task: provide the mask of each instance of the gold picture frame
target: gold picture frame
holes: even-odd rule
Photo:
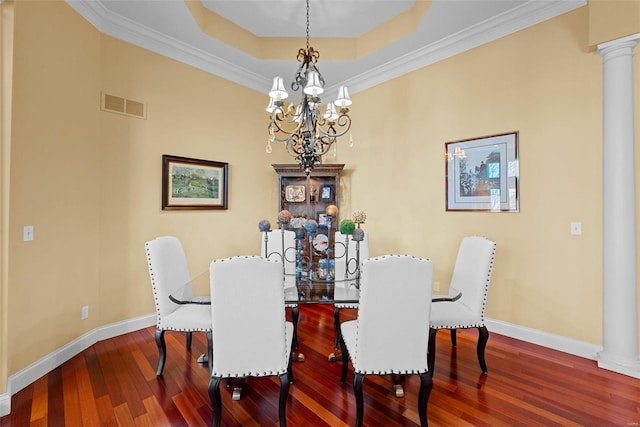
[[[228,191],[228,163],[189,158],[170,155],[162,155],[162,210],[210,210],[227,209]]]

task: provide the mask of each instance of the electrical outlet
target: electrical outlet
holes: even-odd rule
[[[87,305],[88,306],[83,306],[81,310],[81,320],[87,319],[89,315],[89,306]]]
[[[434,281],[433,284],[433,291],[438,292],[440,291],[440,282],[438,281]]]

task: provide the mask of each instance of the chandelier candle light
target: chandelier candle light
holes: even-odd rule
[[[351,102],[346,86],[341,86],[336,100],[326,106],[324,114],[320,113],[320,96],[324,91],[325,82],[316,65],[319,58],[319,52],[309,45],[309,0],[306,0],[306,48],[299,49],[297,57],[299,64],[291,89],[296,92],[302,88],[302,98],[297,106],[290,102],[286,107],[284,101],[289,95],[285,89],[282,77],[274,77],[272,88],[269,93],[270,99],[266,109],[271,115],[269,126],[269,137],[265,152],[272,153],[272,142],[283,142],[288,153],[297,161],[308,176],[316,164],[320,163],[321,158],[339,138],[347,133],[351,126],[351,119],[348,113]]]

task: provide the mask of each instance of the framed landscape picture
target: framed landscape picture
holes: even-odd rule
[[[519,170],[518,147],[518,132],[508,133],[445,143],[446,176],[446,211],[479,211],[502,212],[519,212]]]
[[[206,210],[227,209],[228,189],[228,163],[167,155],[162,155],[162,210]]]

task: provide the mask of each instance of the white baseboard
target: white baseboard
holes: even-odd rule
[[[488,330],[495,333],[556,350],[592,360],[596,360],[599,353],[604,347],[549,333],[488,318],[484,321]]]
[[[629,376],[640,379],[640,360],[636,357],[621,357],[617,355],[612,355],[604,351],[603,351],[598,354],[598,367]]]
[[[8,388],[7,393],[0,394],[0,417],[9,414],[11,410],[11,396],[49,372],[97,342],[145,328],[156,324],[156,314],[147,315],[103,326],[93,330],[62,347],[12,375],[8,379]]]
[[[4,393],[0,394],[0,416],[8,415],[10,413],[11,407],[11,395],[8,393]]]
[[[156,321],[155,313],[148,315],[100,327],[86,334],[20,371],[8,378],[8,392],[0,395],[0,417],[9,414],[12,395],[92,345],[99,341],[138,330],[155,325]],[[541,331],[491,319],[485,319],[487,327],[490,332],[506,336],[592,360],[598,360],[598,353],[604,349],[600,346],[575,340]]]

